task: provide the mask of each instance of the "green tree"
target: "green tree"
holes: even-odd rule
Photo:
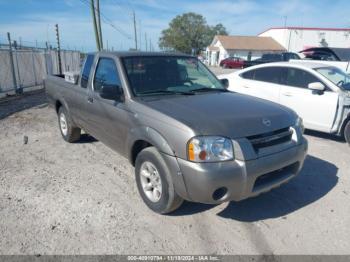
[[[174,50],[186,53],[191,53],[193,48],[197,53],[204,48],[210,44],[216,34],[227,35],[227,30],[222,24],[218,24],[214,26],[209,26],[206,21],[206,20],[202,15],[191,12],[176,16],[169,24],[169,28],[162,31],[161,36],[159,40],[159,45],[161,49],[168,50]]]

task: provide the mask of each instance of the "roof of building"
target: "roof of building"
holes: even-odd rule
[[[305,30],[322,31],[350,31],[350,28],[329,28],[311,27],[295,27],[289,26],[291,27],[273,27],[266,30],[259,34],[260,35],[268,31],[273,30],[279,29],[296,30]]]
[[[271,37],[246,36],[232,36],[216,35],[212,44],[212,45],[218,41],[219,41],[226,50],[248,50],[255,51],[253,50],[260,51],[285,51],[286,49]]]

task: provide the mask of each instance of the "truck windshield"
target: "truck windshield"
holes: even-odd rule
[[[122,59],[130,86],[135,96],[168,95],[194,94],[198,92],[222,92],[226,90],[218,79],[200,62],[195,58],[190,57],[162,56],[142,56],[138,57],[127,57]]]
[[[313,69],[322,75],[342,89],[348,91],[350,91],[350,76],[338,68],[334,67],[323,67]]]

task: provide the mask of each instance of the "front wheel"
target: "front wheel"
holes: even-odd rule
[[[347,143],[350,145],[350,119],[345,126],[344,131],[344,137]]]
[[[72,120],[71,120],[69,115],[66,110],[62,105],[59,109],[58,114],[58,120],[61,133],[61,134],[65,141],[72,143],[80,139],[81,132],[80,128],[74,126]]]
[[[182,205],[183,200],[175,191],[174,186],[170,172],[168,169],[166,164],[158,150],[154,147],[148,147],[141,151],[136,158],[135,167],[135,171],[136,181],[139,193],[147,206],[156,213],[164,214],[172,212]]]

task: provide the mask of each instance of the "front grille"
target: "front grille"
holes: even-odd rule
[[[297,172],[299,165],[298,161],[297,162],[285,167],[278,170],[273,171],[260,176],[257,178],[254,184],[253,191],[257,191],[265,187],[286,179],[291,176]]]
[[[247,137],[250,142],[255,150],[259,150],[259,149],[276,145],[288,142],[292,139],[293,130],[289,127],[286,128],[280,129],[275,131],[258,135]]]

